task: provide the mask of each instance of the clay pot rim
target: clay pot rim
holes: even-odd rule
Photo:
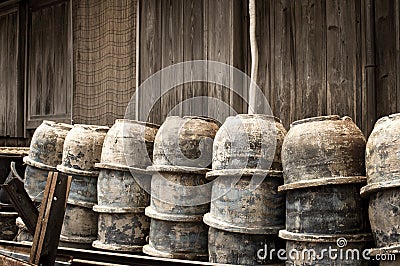
[[[94,212],[108,214],[122,214],[126,213],[139,214],[144,214],[145,210],[146,207],[116,207],[101,205],[94,205],[92,208]]]
[[[153,128],[157,128],[157,129],[161,126],[159,125],[154,123],[142,121],[137,120],[123,119],[116,119],[114,124],[121,123],[137,124],[142,125]]]
[[[396,243],[396,244],[389,246],[378,248],[373,248],[369,249],[369,255],[371,256],[375,256],[379,254],[400,254],[400,243]]]
[[[78,243],[89,244],[93,242],[93,241],[97,239],[97,237],[81,237],[75,236],[77,237],[69,236],[60,235],[60,241],[72,243]]]
[[[213,118],[205,116],[184,116],[182,117],[174,115],[175,116],[170,116],[166,117],[165,121],[163,122],[165,123],[168,121],[166,120],[175,119],[191,120],[196,119],[201,120],[214,123],[215,124],[219,127],[221,126],[221,123],[217,120]]]
[[[153,219],[162,220],[162,221],[179,222],[202,222],[203,220],[203,214],[194,215],[176,214],[171,214],[161,213],[156,210],[151,206],[149,206],[145,208],[145,215]]]
[[[289,126],[292,127],[293,127],[297,125],[302,124],[314,122],[329,121],[336,121],[341,120],[340,116],[338,115],[327,115],[325,116],[319,116],[306,118],[295,121]],[[346,118],[348,117],[344,117],[341,119]]]
[[[103,132],[107,133],[110,128],[107,126],[92,125],[80,124],[74,124],[74,128],[82,128],[87,130],[91,130],[97,132]]]
[[[281,225],[264,227],[253,228],[249,227],[243,227],[228,223],[228,222],[219,219],[215,217],[210,213],[206,213],[203,218],[203,222],[209,226],[217,229],[229,232],[237,233],[252,234],[277,234],[280,230],[285,228],[285,225]]]
[[[231,176],[235,177],[240,176],[255,176],[253,175],[259,176],[272,177],[283,178],[283,171],[277,170],[256,169],[248,168],[242,168],[240,169],[221,169],[213,170],[207,173],[206,175],[206,179],[210,180],[216,178],[220,176]]]
[[[356,242],[367,242],[373,240],[372,234],[368,233],[350,234],[323,234],[301,233],[296,233],[285,230],[279,230],[279,237],[286,240],[299,242],[303,242],[326,243],[336,243],[338,238],[345,238],[349,243]]]
[[[37,162],[33,160],[28,156],[24,156],[26,157],[23,157],[23,162],[28,165],[42,170],[57,171],[56,167],[44,164],[44,163]]]
[[[238,117],[244,119],[259,118],[265,120],[274,119],[275,122],[282,123],[281,119],[271,114],[239,114],[235,116],[231,116],[226,119]]]
[[[77,175],[88,176],[97,177],[99,173],[99,171],[93,171],[81,170],[68,167],[65,166],[61,164],[62,165],[57,165],[56,169],[60,172],[61,172],[68,175]]]
[[[99,162],[101,163],[95,163],[95,168],[100,169],[100,170],[103,169],[111,170],[122,171],[146,175],[151,175],[145,168],[131,167],[129,166],[112,163],[105,163]]]
[[[201,174],[205,174],[211,170],[212,169],[206,168],[202,168],[185,166],[165,165],[151,165],[153,166],[148,166],[146,170],[150,173],[164,172],[173,173],[184,173]]]
[[[208,259],[209,256],[208,253],[203,254],[199,253],[184,253],[174,252],[172,253],[164,251],[160,251],[156,249],[149,244],[145,244],[147,245],[144,245],[142,250],[145,254],[156,257],[163,258],[176,259],[197,260],[201,260]]]
[[[363,197],[367,197],[371,195],[369,194],[380,192],[378,191],[382,191],[400,187],[400,180],[388,180],[390,181],[386,181],[380,182],[370,183],[360,189],[360,195]]]
[[[320,178],[316,179],[304,180],[299,181],[285,184],[281,186],[278,187],[278,192],[282,192],[290,190],[294,190],[299,189],[315,187],[331,185],[342,185],[360,183],[366,183],[367,181],[366,177],[364,176],[334,176],[332,177]]]
[[[143,246],[132,245],[114,244],[110,244],[104,243],[99,240],[95,240],[92,244],[93,247],[97,249],[106,250],[116,251],[135,252],[141,252],[143,247]]]

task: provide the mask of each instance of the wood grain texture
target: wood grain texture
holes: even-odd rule
[[[24,110],[23,95],[23,74],[21,61],[23,57],[23,51],[20,17],[24,14],[21,7],[17,4],[13,4],[13,5],[0,8],[0,81],[0,136],[17,137],[23,137],[24,132],[23,115]]]
[[[66,122],[70,121],[71,110],[70,105],[71,89],[70,56],[68,52],[68,40],[69,42],[68,29],[69,1],[62,1],[47,5],[30,8],[28,25],[29,23],[28,62],[28,118],[27,116],[28,127],[34,128],[44,119],[51,119]]]

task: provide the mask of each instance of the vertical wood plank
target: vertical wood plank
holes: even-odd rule
[[[295,3],[295,26],[296,30],[295,41],[296,67],[296,119],[298,119],[326,114],[327,110],[326,77],[326,32],[325,1],[321,0],[302,1],[298,0]]]
[[[351,1],[335,0],[326,2],[327,16],[327,97],[328,113],[332,114],[345,115],[352,117],[354,121],[361,125],[361,70],[361,59],[360,55],[361,51],[360,42],[360,6],[358,1]]]
[[[274,114],[282,119],[284,125],[287,129],[291,121],[299,110],[292,111],[294,104],[294,100],[296,96],[295,77],[295,63],[294,44],[295,40],[294,31],[294,7],[292,1],[281,1],[275,4],[275,25],[274,27],[275,31],[274,46],[275,46],[272,60],[274,60],[274,84],[271,89],[271,100],[270,104]]]
[[[183,0],[167,0],[162,2],[162,59],[162,68],[170,66],[183,61]],[[164,95],[162,95],[161,102],[161,118],[164,120],[167,115],[178,115],[182,113],[182,105],[179,105],[183,97],[183,86],[179,86],[173,88]],[[182,71],[175,71],[168,76],[164,72],[161,77],[161,84],[165,89],[170,87],[172,83],[183,78],[183,68]]]
[[[140,43],[140,51],[141,55],[140,60],[140,84],[153,74],[161,69],[161,1],[154,0],[141,0],[140,34],[141,38]],[[153,81],[150,87],[152,88],[151,92],[145,92],[139,91],[138,100],[138,116],[140,120],[153,122],[154,123],[160,123],[161,101],[157,101],[152,107],[152,111],[150,117],[146,117],[143,112],[146,108],[150,108],[150,103],[157,100],[161,94],[160,87],[161,86],[160,81]]]
[[[398,71],[396,64],[397,57],[396,54],[396,42],[395,37],[396,35],[395,10],[396,12],[395,1],[391,0],[380,0],[375,2],[375,17],[376,39],[375,37],[376,45],[376,59],[377,69],[376,73],[377,81],[376,79],[377,115],[378,118],[398,111],[397,106],[397,92],[396,71]]]

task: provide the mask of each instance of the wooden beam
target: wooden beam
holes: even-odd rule
[[[30,255],[30,263],[37,265],[53,265],[56,259],[57,250],[67,201],[72,177],[57,173],[49,172],[43,199],[41,205]]]

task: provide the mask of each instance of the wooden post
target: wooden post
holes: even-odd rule
[[[53,265],[55,261],[62,225],[72,177],[59,173],[49,172],[43,199],[41,205],[38,218],[30,256],[30,263],[37,265],[41,264],[44,265]]]

